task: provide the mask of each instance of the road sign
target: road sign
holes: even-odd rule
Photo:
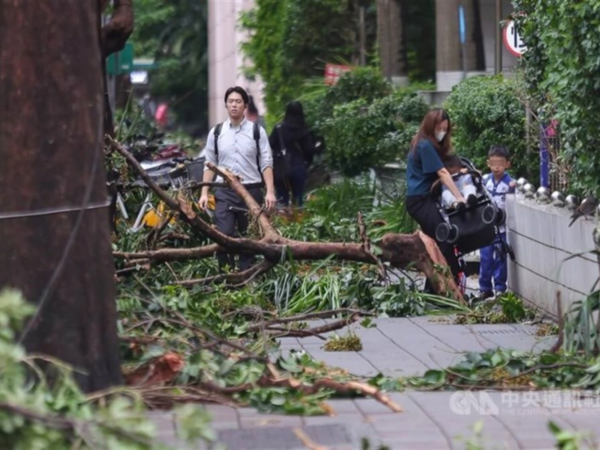
[[[519,58],[525,52],[527,48],[523,42],[516,28],[515,23],[512,19],[506,22],[503,32],[503,38],[504,44],[511,54]]]
[[[106,65],[107,73],[110,75],[119,75],[128,73],[133,70],[133,58],[134,52],[132,43],[126,43],[123,49],[119,52],[112,54],[107,58]]]
[[[343,65],[326,64],[325,69],[325,84],[330,85],[335,85],[341,76],[345,73],[351,70],[351,68],[347,66]]]

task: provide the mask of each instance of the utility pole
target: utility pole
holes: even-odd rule
[[[0,7],[0,42],[11,42],[11,46],[0,46],[0,157],[5,169],[0,172],[0,190],[3,194],[0,209],[0,253],[1,257],[0,288],[10,287],[21,291],[26,300],[36,306],[36,312],[27,322],[19,337],[28,352],[46,355],[63,361],[72,366],[79,385],[86,392],[102,390],[121,383],[114,281],[114,265],[111,248],[106,185],[103,157],[103,86],[99,32],[100,18],[97,3],[78,0],[62,0],[45,3],[43,9],[34,1],[4,1]]]

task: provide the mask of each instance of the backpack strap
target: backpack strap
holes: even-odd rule
[[[262,173],[260,169],[261,169],[260,164],[260,125],[257,123],[253,123],[253,137],[255,142],[256,148],[256,157],[257,165],[259,173]],[[223,123],[220,123],[215,126],[214,131],[214,148],[217,164],[218,166],[218,139],[220,135]]]
[[[220,123],[215,126],[214,133],[214,148],[217,165],[218,165],[218,140],[222,127],[223,123]]]
[[[256,122],[254,122],[253,127],[253,136],[255,141],[256,147],[256,157],[258,170],[259,174],[262,174],[260,162],[260,125]]]

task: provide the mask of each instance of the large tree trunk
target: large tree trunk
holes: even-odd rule
[[[464,65],[466,71],[485,71],[486,66],[485,61],[485,53],[482,28],[481,25],[480,0],[463,0],[462,2],[464,9],[466,31],[465,54],[464,56],[465,60]]]
[[[461,71],[461,48],[459,30],[458,10],[459,0],[436,0],[436,44],[436,50],[437,72],[448,72]]]
[[[402,15],[401,0],[377,0],[377,22],[379,49],[381,63],[383,75],[388,78],[397,83],[404,83],[407,79],[407,70],[405,44],[402,23]]]
[[[0,287],[11,287],[21,290],[27,300],[38,306],[38,311],[23,331],[21,338],[28,351],[49,355],[73,365],[82,390],[95,391],[120,383],[114,279],[106,203],[106,190],[102,148],[103,88],[98,4],[76,0],[43,3],[28,1],[4,1],[0,3],[0,120],[0,158],[3,168],[0,174],[1,214],[17,213],[11,218],[0,218],[0,254],[4,258],[0,275]],[[88,206],[81,214],[83,203]]]

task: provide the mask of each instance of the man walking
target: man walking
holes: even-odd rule
[[[227,89],[224,99],[229,119],[210,130],[204,150],[206,161],[227,169],[239,178],[246,189],[259,204],[263,204],[263,178],[266,186],[265,207],[270,210],[276,203],[274,189],[271,151],[266,131],[258,125],[246,119],[244,114],[250,98],[243,88],[238,86]],[[232,237],[245,236],[249,225],[247,207],[241,198],[230,187],[220,187],[215,190],[216,209],[215,214],[215,226],[223,233]],[[231,254],[218,253],[217,257],[221,271],[227,266],[231,270],[235,269],[235,257]],[[243,271],[252,266],[255,261],[254,255],[241,254],[239,260],[239,269]],[[206,208],[208,203],[208,186],[203,186],[199,203],[201,208]],[[215,174],[206,166],[203,177],[204,184],[212,182]]]

